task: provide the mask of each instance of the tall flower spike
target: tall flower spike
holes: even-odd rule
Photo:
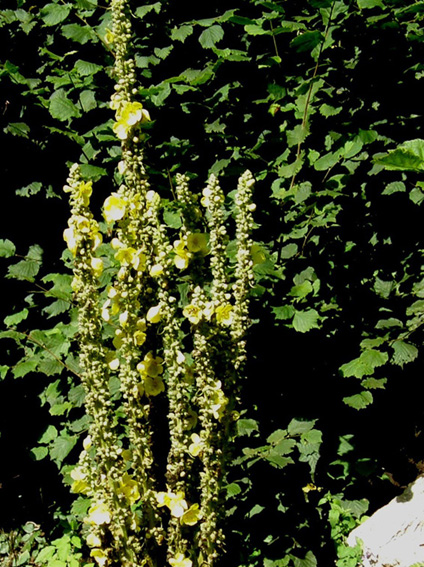
[[[101,240],[98,226],[89,209],[89,198],[91,194],[91,183],[82,181],[78,165],[73,165],[64,190],[70,193],[71,211],[68,231],[72,231],[73,239],[69,239],[69,232],[65,232],[65,239],[75,258],[73,269],[74,275],[73,286],[78,312],[80,360],[82,371],[82,378],[86,393],[85,402],[86,412],[91,418],[89,433],[90,442],[81,454],[78,470],[74,474],[74,491],[87,493],[94,501],[86,522],[90,527],[88,538],[108,541],[105,533],[106,525],[115,540],[111,547],[104,547],[101,555],[94,553],[93,557],[100,564],[105,564],[109,557],[117,553],[123,556],[123,564],[131,553],[117,543],[126,532],[126,519],[122,509],[123,501],[115,493],[115,483],[121,478],[123,471],[120,465],[118,440],[114,425],[114,409],[110,399],[109,388],[109,372],[105,347],[102,338],[102,323],[97,280],[97,270],[94,252]],[[101,507],[103,515],[98,514]]]

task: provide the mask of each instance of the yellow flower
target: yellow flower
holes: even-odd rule
[[[150,270],[150,275],[155,278],[160,276],[163,274],[164,270],[163,266],[160,264],[156,264],[152,266]]]
[[[87,545],[90,547],[101,547],[102,543],[99,537],[96,535],[90,532],[86,539]]]
[[[112,342],[115,348],[118,350],[122,347],[124,335],[123,337],[123,331],[120,329],[116,329],[115,334],[115,336]]]
[[[181,518],[187,509],[188,505],[184,497],[184,493],[180,491],[176,494],[172,492],[160,492],[156,494],[157,501],[158,501],[158,507],[167,506],[170,511],[172,516],[177,518]]]
[[[83,441],[83,446],[84,450],[88,451],[91,448],[92,444],[92,439],[90,435],[87,435],[85,439]]]
[[[165,390],[165,385],[160,377],[155,377],[155,378],[148,376],[144,376],[144,391],[147,396],[154,396],[158,395]]]
[[[210,198],[212,194],[211,190],[209,188],[205,188],[202,192],[203,196],[201,199],[201,204],[206,208],[208,208],[209,207],[211,203]]]
[[[161,320],[162,316],[162,307],[161,305],[157,305],[152,307],[148,310],[148,311],[146,315],[146,320],[151,323],[157,323]]]
[[[120,140],[127,140],[128,134],[132,127],[139,123],[149,122],[151,120],[148,111],[144,109],[140,102],[124,102],[122,107],[119,112],[117,112],[116,121],[113,127],[114,132]]]
[[[120,364],[119,358],[117,356],[115,351],[109,351],[106,355],[106,361],[108,365],[111,370],[116,370],[119,368]]]
[[[100,277],[103,271],[103,260],[100,258],[93,258],[95,257],[91,258],[91,266],[93,273],[93,274],[96,278]]]
[[[126,212],[126,201],[117,193],[112,193],[105,201],[103,207],[104,211],[103,212],[105,218],[108,223],[119,220],[123,218]]]
[[[264,263],[266,261],[266,257],[265,253],[261,247],[257,244],[253,244],[251,247],[250,251],[253,263],[255,265]]]
[[[193,324],[197,324],[201,321],[202,317],[202,310],[198,306],[191,304],[190,304],[183,308],[183,315]]]
[[[77,493],[86,493],[89,487],[87,482],[85,481],[86,475],[80,467],[75,467],[70,474],[71,477],[74,481],[71,486],[72,492]]]
[[[175,557],[176,558],[172,558],[169,560],[169,564],[173,567],[192,567],[192,561],[188,558],[185,557],[182,553],[178,553]]]
[[[183,240],[176,240],[173,244],[175,252],[174,263],[178,269],[183,270],[188,267],[190,255],[186,248]]]
[[[92,181],[86,181],[88,182],[81,181],[77,187],[76,190],[77,195],[80,200],[82,200],[84,206],[87,207],[89,204],[90,197],[92,193]]]
[[[104,567],[106,563],[108,558],[107,555],[102,549],[98,548],[94,548],[89,555],[93,557],[100,567]]]
[[[76,256],[78,245],[78,240],[77,233],[74,227],[72,226],[64,230],[63,235],[63,237],[66,243],[68,248],[71,252],[73,256]]]
[[[111,30],[107,29],[104,37],[104,41],[109,45],[114,43],[116,38],[115,37],[115,36]]]
[[[163,371],[163,364],[162,366],[163,359],[160,357],[154,357],[151,351],[145,355],[144,360],[137,365],[137,369],[139,373],[155,378],[160,375]]]
[[[207,240],[207,235],[202,233],[190,233],[187,237],[187,248],[190,252],[194,253],[198,253],[200,252],[204,254],[208,253]]]
[[[130,505],[132,505],[140,499],[140,494],[137,482],[132,479],[128,473],[125,473],[120,483],[120,490],[125,496]]]
[[[211,409],[216,420],[217,419],[221,419],[226,406],[228,403],[228,398],[224,394],[221,388],[223,386],[219,380],[216,384],[216,388],[213,393],[211,397],[212,404]]]
[[[198,456],[202,451],[203,449],[203,443],[199,435],[193,433],[190,438],[191,438],[192,442],[189,447],[188,452],[194,457]]]
[[[103,501],[99,501],[99,502],[92,504],[88,512],[88,516],[86,517],[84,521],[89,524],[96,525],[109,524],[111,520],[111,515],[109,510],[107,506]]]
[[[120,247],[117,251],[114,256],[120,263],[121,265],[125,265],[126,266],[132,264],[133,262],[134,257],[136,253],[136,249],[135,249],[131,247]]]
[[[217,322],[224,325],[231,325],[231,324],[233,320],[233,308],[231,304],[225,304],[218,306],[215,310],[216,318]]]
[[[180,520],[181,525],[187,525],[192,526],[196,524],[199,520],[201,516],[201,513],[199,508],[199,504],[193,504],[184,513],[181,517]]]

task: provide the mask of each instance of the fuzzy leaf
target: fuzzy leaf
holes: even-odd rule
[[[414,171],[418,172],[424,170],[424,139],[414,139],[406,142],[396,148],[396,149],[389,151],[387,155],[376,159],[375,162],[389,170]]]
[[[51,459],[56,462],[59,467],[63,461],[74,447],[78,439],[78,436],[69,436],[63,433],[62,435],[54,439],[50,453]]]
[[[9,316],[5,317],[4,322],[7,327],[13,327],[15,326],[28,317],[29,313],[28,309],[25,308],[19,312]]]

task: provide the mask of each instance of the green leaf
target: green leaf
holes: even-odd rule
[[[80,112],[78,108],[71,100],[67,98],[66,93],[64,89],[59,89],[50,96],[49,102],[49,111],[52,117],[61,121],[65,121],[71,118],[80,116]]]
[[[286,131],[287,140],[287,144],[289,147],[300,144],[303,142],[309,133],[309,130],[307,126],[302,124],[297,124],[293,130]]]
[[[343,398],[344,403],[352,408],[357,410],[362,409],[366,407],[373,402],[373,397],[371,393],[366,391],[361,392],[361,393],[351,396]]]
[[[256,421],[252,419],[239,419],[237,422],[237,434],[240,436],[245,436],[245,435],[249,436],[253,433],[259,431],[258,425],[257,421]]]
[[[358,6],[361,10],[364,9],[371,9],[375,7],[379,7],[384,8],[384,4],[382,0],[357,0]]]
[[[272,306],[272,311],[274,315],[277,320],[285,320],[289,319],[293,317],[295,313],[295,308],[291,305],[283,305],[285,306],[273,307]]]
[[[212,25],[212,26],[204,30],[199,37],[199,41],[203,48],[210,49],[214,47],[216,43],[217,43],[222,39],[224,35],[224,31],[222,27],[218,25]]]
[[[32,359],[20,361],[13,367],[12,372],[14,377],[17,378],[23,377],[29,373],[35,371],[38,365],[39,360],[34,358]]]
[[[53,440],[52,447],[50,450],[50,457],[59,467],[67,456],[73,448],[77,442],[78,438],[77,436],[69,436],[65,434],[67,433],[62,433],[62,435]]]
[[[16,251],[15,244],[14,246],[13,242],[7,239],[0,239],[0,257],[9,258],[15,255]]]
[[[94,181],[98,181],[102,177],[107,175],[107,171],[102,167],[94,166],[90,164],[80,164],[80,170],[83,177]]]
[[[44,433],[43,433],[38,442],[43,444],[47,444],[56,439],[58,435],[58,431],[55,426],[51,425],[49,425]]]
[[[68,24],[61,27],[62,34],[67,38],[81,44],[84,44],[90,41],[94,42],[98,40],[91,27],[87,26],[82,26],[78,24]]]
[[[424,140],[420,139],[416,139],[405,142],[393,150],[389,151],[387,155],[375,159],[376,163],[383,166],[389,170],[414,171],[419,172],[424,170]]]
[[[400,340],[396,340],[392,345],[394,352],[391,360],[395,364],[403,367],[404,364],[411,362],[417,358],[419,352],[417,348],[413,345],[404,341]]]
[[[181,216],[179,212],[173,212],[167,209],[166,208],[163,215],[164,221],[166,225],[172,228],[177,229],[181,228],[182,224]]]
[[[388,298],[395,287],[395,283],[392,281],[387,281],[383,280],[378,277],[377,276],[374,285],[374,289],[377,294],[382,297],[386,299]]]
[[[300,559],[295,557],[293,557],[293,563],[294,567],[317,567],[317,561],[315,555],[310,551],[308,551],[304,559]]]
[[[136,9],[135,14],[140,19],[144,17],[145,15],[154,10],[157,14],[159,14],[162,6],[160,2],[155,2],[157,3],[141,6]]]
[[[35,447],[30,450],[30,453],[36,461],[41,460],[45,458],[48,454],[48,448],[46,447]]]
[[[280,255],[282,259],[287,259],[291,258],[297,254],[298,250],[298,245],[294,243],[290,243],[290,244],[283,246],[281,249]]]
[[[10,368],[9,366],[5,365],[0,365],[0,379],[4,379],[6,376]]]
[[[410,192],[409,197],[412,202],[417,205],[420,205],[421,203],[424,199],[424,192],[418,187],[414,187]]]
[[[305,297],[310,293],[312,293],[313,289],[312,284],[309,280],[305,280],[302,284],[298,285],[292,287],[288,295],[294,297],[301,299]]]
[[[287,438],[288,432],[287,430],[277,430],[270,434],[267,438],[267,442],[275,445],[279,443]]]
[[[83,60],[79,60],[75,62],[74,69],[80,76],[88,76],[93,75],[98,72],[102,70],[102,66],[96,64],[91,62],[88,62]]]
[[[19,312],[9,316],[5,317],[4,322],[7,327],[13,327],[15,326],[28,317],[29,313],[28,309],[25,308]]]
[[[297,52],[311,51],[324,40],[322,33],[318,31],[308,31],[298,36],[291,41],[290,45],[295,48]]]
[[[6,128],[6,131],[12,135],[27,138],[30,131],[30,127],[25,123],[21,122],[18,122],[14,123],[9,123]]]
[[[264,35],[269,33],[269,32],[260,26],[256,24],[248,24],[244,26],[244,30],[245,30],[247,34],[255,36],[258,35]]]
[[[317,311],[313,309],[302,311],[296,311],[292,322],[294,329],[298,332],[304,333],[309,331],[315,328],[319,328],[319,315]]]
[[[55,4],[51,3],[44,6],[40,12],[41,18],[47,26],[51,26],[56,25],[61,22],[65,20],[68,16],[70,12],[71,8],[71,4]]]
[[[317,420],[304,420],[292,419],[288,426],[288,433],[290,436],[301,435],[307,433],[312,430]]]
[[[97,102],[95,96],[95,92],[91,90],[85,90],[80,93],[79,97],[79,101],[81,105],[83,112],[88,112],[91,110],[95,109],[97,106]]]
[[[386,378],[377,379],[372,377],[368,377],[370,378],[363,379],[361,383],[364,388],[369,389],[384,389],[385,386],[387,382]]]
[[[371,375],[374,371],[375,368],[383,365],[388,361],[388,353],[383,353],[374,349],[368,349],[362,353],[359,357],[341,366],[340,369],[344,377],[352,377],[361,378],[365,375]]]
[[[41,191],[42,187],[42,183],[40,182],[33,182],[28,185],[19,189],[16,190],[16,195],[24,197],[27,197],[35,195]]]
[[[385,188],[382,193],[384,195],[390,195],[394,193],[401,192],[405,192],[406,188],[405,184],[401,181],[396,181],[389,183]]]
[[[186,38],[190,36],[193,32],[193,26],[189,25],[182,25],[181,27],[175,28],[171,31],[171,39],[175,41],[177,41],[184,42]]]
[[[33,282],[41,266],[39,261],[33,260],[22,260],[8,268],[7,278],[11,278]]]

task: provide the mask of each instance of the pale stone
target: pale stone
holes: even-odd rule
[[[363,541],[363,553],[361,567],[410,567],[417,563],[424,563],[424,477],[420,477],[414,482],[402,494],[377,511],[368,519],[352,531],[347,540],[348,545],[355,546],[358,539]]]

